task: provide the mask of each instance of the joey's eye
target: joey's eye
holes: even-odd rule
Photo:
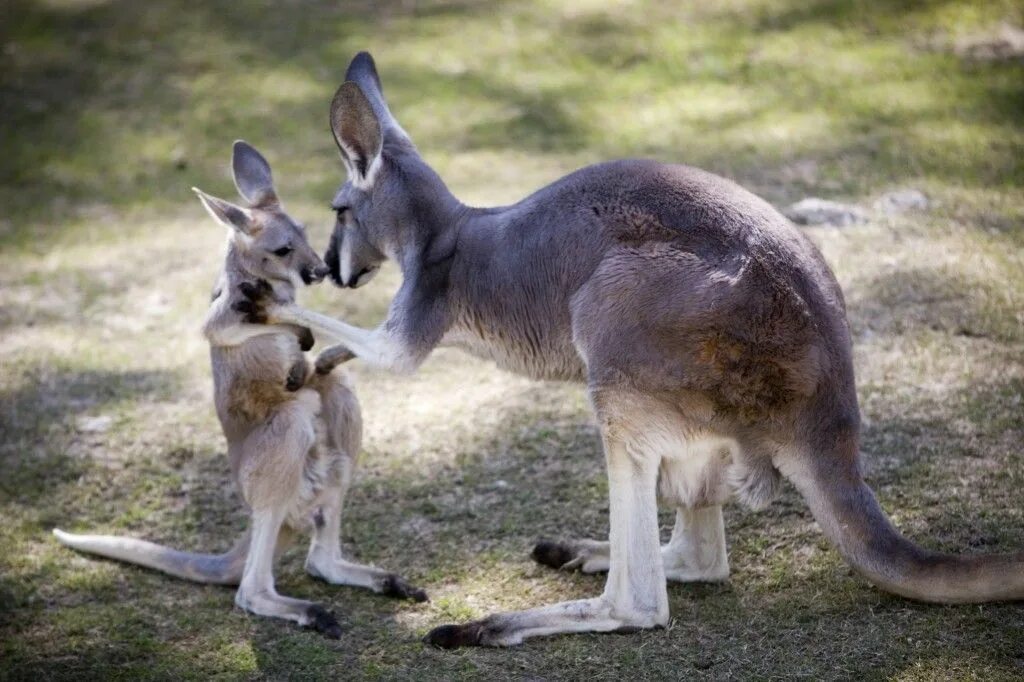
[[[272,253],[280,257],[284,257],[291,253],[293,249],[289,246],[285,246],[277,249]]]

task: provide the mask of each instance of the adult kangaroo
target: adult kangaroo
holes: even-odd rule
[[[664,626],[669,618],[666,581],[723,580],[728,572],[721,504],[733,494],[756,509],[770,502],[783,475],[796,485],[826,535],[851,565],[880,588],[913,599],[940,603],[1024,599],[1024,555],[956,556],[921,549],[894,529],[862,477],[858,448],[859,416],[844,300],[836,280],[815,246],[770,205],[730,181],[691,167],[635,160],[599,164],[576,171],[512,206],[478,209],[461,204],[423,159],[388,109],[372,57],[364,52],[354,58],[330,107],[331,126],[349,177],[333,199],[338,218],[326,260],[338,285],[360,287],[388,257],[400,265],[404,280],[381,326],[369,331],[292,306],[256,300],[270,322],[307,326],[341,344],[373,366],[410,373],[439,345],[456,345],[527,377],[585,382],[597,419],[607,463],[610,499],[610,540],[539,544],[533,555],[544,564],[609,571],[602,595],[433,629],[426,640],[440,647],[516,644],[530,636]],[[659,548],[657,494],[678,511],[670,543]]]

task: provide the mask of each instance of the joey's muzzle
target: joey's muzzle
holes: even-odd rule
[[[318,283],[324,279],[330,272],[330,268],[325,264],[321,263],[320,265],[313,267],[309,267],[303,268],[301,275],[303,282],[307,285]]]

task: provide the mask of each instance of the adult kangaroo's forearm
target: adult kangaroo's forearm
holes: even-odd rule
[[[290,305],[277,308],[273,311],[274,322],[306,326],[313,330],[315,334],[324,336],[336,343],[343,343],[350,346],[357,355],[362,356],[359,347],[368,343],[375,332],[357,327],[336,319],[295,305]]]
[[[282,329],[275,325],[269,325],[242,323],[238,323],[216,328],[207,328],[205,332],[208,342],[214,347],[224,347],[239,346],[251,339],[260,336],[282,333]]]
[[[364,329],[316,312],[295,305],[276,307],[272,314],[275,321],[306,326],[313,330],[315,335],[327,337],[335,343],[344,345],[359,358],[373,366],[399,373],[409,373],[415,370],[419,363],[417,358],[407,350],[406,345],[383,325],[373,330]]]

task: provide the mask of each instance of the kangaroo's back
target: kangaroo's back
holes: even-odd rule
[[[844,366],[848,361],[845,312],[839,287],[816,247],[771,205],[730,181],[692,167],[641,160],[623,160],[595,165],[576,171],[497,214],[485,214],[462,229],[449,282],[453,324],[445,340],[496,361],[505,368],[542,378],[583,380],[585,371],[578,351],[587,336],[609,335],[609,325],[617,328],[616,356],[640,360],[635,351],[652,340],[645,330],[663,327],[673,348],[660,348],[650,362],[662,368],[667,358],[687,349],[678,332],[685,326],[748,342],[752,331],[776,334],[768,343],[774,351],[791,352],[793,364],[819,353],[833,366]],[[641,333],[633,352],[627,352],[626,339],[636,332]],[[750,319],[764,318],[772,327],[751,328]]]

